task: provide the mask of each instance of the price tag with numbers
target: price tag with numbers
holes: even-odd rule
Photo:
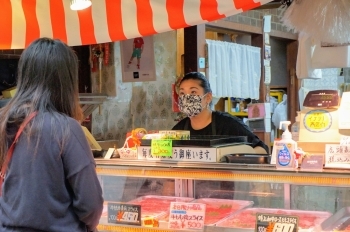
[[[298,222],[299,220],[298,216],[283,215],[275,214],[271,214],[257,213],[256,216],[256,224],[255,231],[258,232],[297,232],[298,230]]]
[[[141,226],[141,206],[139,205],[125,204],[117,203],[113,203],[109,202],[108,205],[108,223],[123,224]]]
[[[172,229],[181,230],[203,230],[204,226],[205,215],[205,211],[206,205],[201,203],[189,203],[175,202],[171,202],[168,228]]]

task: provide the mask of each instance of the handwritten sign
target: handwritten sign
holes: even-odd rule
[[[170,208],[170,212],[168,228],[172,229],[183,230],[189,230],[187,229],[196,230],[203,230],[204,226],[205,214],[205,209],[206,205],[201,203],[190,203],[172,202]]]
[[[256,227],[255,231],[260,232],[297,232],[298,230],[298,216],[283,215],[273,214],[269,214],[257,213],[256,216]]]
[[[108,223],[123,224],[141,226],[141,206],[139,205],[126,204],[110,203],[109,201],[108,206]]]
[[[327,144],[326,144],[325,159],[325,167],[344,168],[350,168],[350,145]]]
[[[332,119],[331,115],[328,111],[324,110],[312,110],[305,114],[304,121],[304,125],[306,129],[312,132],[322,132],[327,130],[331,127],[332,123]]]
[[[172,140],[170,139],[152,139],[151,146],[151,153],[152,155],[161,156],[171,156],[172,154]]]
[[[217,148],[213,147],[209,148],[201,147],[173,147],[172,150],[172,155],[170,156],[152,155],[151,151],[151,147],[147,146],[139,146],[137,149],[137,153],[139,161],[140,160],[155,160],[178,161],[188,161],[195,162],[193,161],[206,162],[216,162],[217,158]]]
[[[350,136],[341,135],[343,136],[341,136],[340,145],[350,145]]]

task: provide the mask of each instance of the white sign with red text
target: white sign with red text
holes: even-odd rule
[[[190,203],[172,202],[170,208],[169,223],[168,228],[172,229],[181,230],[203,230],[204,228],[205,212],[206,205],[201,203]]]

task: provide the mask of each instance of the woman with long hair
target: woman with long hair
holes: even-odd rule
[[[79,122],[83,119],[78,98],[78,61],[74,51],[61,41],[47,38],[39,38],[32,43],[23,52],[20,58],[18,66],[17,92],[7,105],[0,109],[0,164],[2,181],[0,203],[0,231],[62,231],[66,232],[94,230],[98,223],[103,206],[102,190],[95,169],[95,164],[91,150]],[[18,137],[15,142],[15,136],[19,133]]]

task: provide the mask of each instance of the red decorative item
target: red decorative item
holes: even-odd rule
[[[110,44],[108,43],[104,43],[104,58],[103,56],[104,60],[104,64],[107,65],[108,65],[110,56]]]

